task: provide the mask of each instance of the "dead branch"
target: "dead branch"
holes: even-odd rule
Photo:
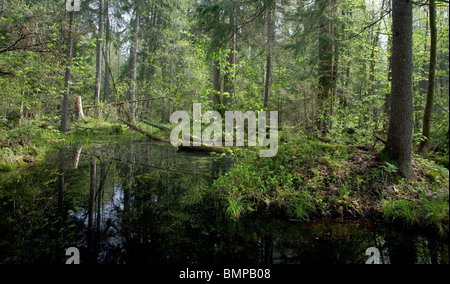
[[[381,142],[386,145],[387,143],[387,141],[375,135],[374,136],[376,139],[377,140]]]

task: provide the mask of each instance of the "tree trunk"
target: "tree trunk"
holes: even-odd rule
[[[230,52],[228,57],[228,61],[227,68],[224,80],[225,80],[225,85],[224,89],[225,93],[223,97],[223,103],[225,107],[225,110],[230,110],[233,102],[234,87],[235,73],[236,60],[237,40],[236,20],[235,19],[236,8],[234,3],[231,3],[232,7],[230,9],[230,31],[231,31],[230,35],[231,41]]]
[[[339,96],[338,91],[338,83],[340,55],[340,51],[338,47],[334,46],[334,54],[332,72],[332,79],[331,94],[330,107],[329,112],[331,117],[332,116],[334,115],[334,107],[336,99]],[[329,126],[330,131],[332,127],[332,123],[330,118],[329,125]]]
[[[139,14],[136,9],[135,14],[133,33],[133,37],[132,44],[130,50],[129,73],[130,84],[129,93],[129,101],[133,101],[130,105],[130,119],[131,123],[135,123],[136,111],[136,105],[134,101],[136,101],[136,70],[137,52],[138,40],[139,18]]]
[[[339,107],[340,109],[345,110],[347,107],[348,102],[347,101],[347,95],[349,87],[350,81],[351,62],[351,60],[348,60],[345,70],[345,80],[344,87],[345,91],[340,93],[339,94]]]
[[[387,61],[388,67],[387,81],[390,85],[392,81],[392,37],[390,34],[387,41],[387,45],[389,49]],[[390,109],[390,93],[386,92],[385,96],[385,100],[383,108],[383,112],[387,118],[388,119],[384,120],[383,127],[383,131],[387,132],[388,128],[388,124]],[[392,0],[388,0],[388,5],[387,9],[392,9]],[[391,17],[391,11],[388,16]],[[392,25],[391,27],[391,35],[392,33]]]
[[[76,169],[78,169],[79,162],[81,155],[83,147],[79,147],[76,152],[76,154],[74,158],[73,164],[73,168]]]
[[[84,117],[82,101],[82,97],[80,96],[78,96],[76,102],[78,118],[80,119],[84,119],[86,117]]]
[[[146,120],[143,120],[142,122],[156,128],[166,131],[172,131],[173,129],[166,126],[160,125],[157,124]]]
[[[379,25],[377,31],[375,32],[373,40],[371,49],[370,62],[370,71],[369,76],[370,86],[368,91],[369,93],[369,98],[373,98],[375,94],[375,84],[376,82],[375,77],[376,57],[376,51],[379,43],[379,39],[381,30],[381,25]]]
[[[21,103],[20,107],[19,112],[18,127],[20,128],[22,126],[22,122],[24,114],[24,94],[25,96],[23,89],[22,92],[22,96]]]
[[[0,12],[0,21],[3,17],[3,16],[5,9],[5,4],[6,0],[2,0],[2,2]]]
[[[429,6],[430,12],[430,35],[431,39],[430,50],[430,59],[428,79],[428,84],[426,105],[423,120],[423,133],[424,139],[419,145],[419,153],[423,155],[426,154],[427,150],[426,147],[431,137],[430,132],[430,124],[433,106],[434,101],[435,83],[436,62],[437,56],[437,38],[436,15],[436,5],[435,0],[430,0]]]
[[[124,120],[120,120],[121,122],[125,124],[132,129],[136,131],[146,135],[147,136],[151,139],[163,142],[169,144],[171,143],[169,139],[164,138],[144,130],[140,128],[132,123],[128,122]]]
[[[63,98],[62,116],[60,130],[62,132],[67,132],[68,118],[69,101],[70,89],[70,79],[71,75],[70,68],[72,65],[73,43],[74,35],[74,23],[75,13],[73,10],[70,14],[70,22],[69,33],[68,46],[67,61],[67,65],[65,73],[65,92]]]
[[[376,59],[377,49],[379,44],[379,40],[381,31],[381,25],[379,25],[376,32],[375,31],[371,49],[369,73],[369,81],[370,83],[368,93],[369,100],[372,107],[373,119],[375,123],[374,129],[375,133],[378,129],[379,120],[378,113],[378,108],[376,105],[375,91],[376,87],[375,69],[376,65]],[[384,9],[384,0],[381,8]]]
[[[229,153],[228,148],[224,147],[214,146],[208,146],[203,144],[200,146],[179,146],[180,149],[188,150],[192,150],[201,152],[205,152],[212,153],[210,152],[223,153]],[[145,135],[151,139],[169,144],[171,144],[170,140],[165,138],[146,131],[131,123],[123,120],[119,120],[125,124],[132,129]],[[194,139],[194,138],[191,134],[191,143]],[[154,127],[158,124],[153,124]]]
[[[104,101],[109,104],[110,96],[110,80],[109,59],[109,54],[110,32],[109,11],[109,1],[110,0],[106,1],[105,13],[106,17],[106,27],[105,46],[104,50],[105,50],[104,56],[105,64],[105,68],[104,97]]]
[[[267,58],[266,68],[265,89],[264,104],[264,108],[268,108],[270,92],[271,85],[272,65],[272,46],[274,39],[274,28],[272,18],[273,9],[274,3],[270,2],[269,5],[267,12],[267,53],[268,51]]]
[[[334,38],[338,36],[340,32],[340,28],[341,28],[339,24],[333,24],[334,21],[330,21],[330,33],[333,38],[332,47],[333,47],[332,52],[333,52],[332,56],[331,87],[331,95],[329,108],[329,112],[330,118],[328,122],[328,129],[331,130],[333,125],[331,118],[334,114],[334,107],[336,99],[338,96],[338,84],[340,57],[341,48],[334,42]],[[333,19],[337,17],[336,4],[337,0],[330,0],[331,10],[331,15]]]
[[[390,107],[390,93],[386,92],[385,96],[385,100],[383,108],[383,112],[389,119]],[[387,60],[388,68],[387,80],[388,84],[391,84],[392,80],[392,57],[393,56],[389,55]],[[388,46],[391,46],[392,40],[391,36],[389,36],[388,39]],[[382,127],[386,130],[388,129],[388,123],[384,123],[386,124]],[[391,49],[390,47],[391,51],[390,53],[392,54],[392,47]]]
[[[331,23],[327,18],[326,14],[328,10],[325,5],[329,5],[327,1],[319,1],[319,7],[322,11],[320,18],[320,32],[318,45],[319,59],[318,77],[319,79],[318,110],[318,129],[324,135],[328,130],[330,118],[331,107],[331,102],[333,74],[333,45],[331,42]]]
[[[100,101],[102,74],[102,55],[103,27],[103,10],[104,0],[99,0],[99,7],[98,16],[99,20],[98,25],[99,25],[96,45],[97,45],[96,58],[96,78],[95,85],[94,104],[96,105],[100,105]],[[97,117],[100,118],[101,114],[101,108],[97,108]]]
[[[221,81],[220,66],[220,62],[217,60],[213,60],[213,73],[214,79],[213,77],[214,90],[213,97],[214,109],[219,112],[222,112],[222,108],[220,107],[221,103]]]
[[[392,80],[390,106],[391,106],[388,135],[385,151],[390,159],[396,164],[401,174],[407,178],[413,179],[414,173],[412,167],[413,117],[413,58],[412,45],[413,41],[412,30],[413,15],[412,2],[409,0],[393,0],[393,31],[392,54]]]

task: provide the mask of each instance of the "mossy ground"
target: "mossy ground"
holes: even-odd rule
[[[290,218],[301,220],[317,218],[377,218],[389,223],[399,223],[407,227],[434,228],[444,235],[448,232],[449,216],[449,170],[431,161],[415,155],[413,164],[416,175],[413,180],[405,180],[398,174],[395,166],[385,161],[379,151],[365,151],[351,146],[322,142],[308,139],[304,137],[297,137],[291,142],[280,144],[278,155],[270,159],[259,158],[258,153],[251,150],[237,153],[237,161],[230,171],[216,181],[214,186],[231,217],[236,218],[253,211],[264,211],[272,213],[280,213]]]
[[[0,172],[8,172],[29,166],[44,158],[46,152],[52,149],[68,145],[88,142],[94,140],[97,142],[102,141],[108,141],[122,139],[134,139],[138,135],[134,132],[128,131],[125,127],[120,124],[109,123],[90,118],[72,124],[67,134],[63,134],[58,130],[57,126],[44,122],[38,122],[10,130],[0,129]]]

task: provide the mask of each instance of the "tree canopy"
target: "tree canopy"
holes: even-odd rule
[[[66,108],[68,128],[78,119],[76,108],[77,97],[81,98],[88,116],[114,122],[124,119],[135,122],[147,118],[168,122],[171,113],[177,110],[190,110],[193,102],[200,102],[215,110],[277,110],[281,124],[311,136],[343,141],[343,132],[358,132],[354,137],[360,144],[371,145],[380,139],[387,140],[391,102],[391,81],[395,76],[393,52],[393,0],[318,0],[302,1],[280,0],[186,0],[180,1],[81,0],[80,12],[67,12],[65,2],[53,0],[0,0],[0,118],[5,128],[48,121],[59,124]],[[415,147],[423,140],[430,141],[425,150],[444,149],[448,146],[449,101],[448,96],[448,1],[420,1],[413,4],[412,41],[412,72],[413,96],[412,131]],[[433,90],[429,91],[430,52],[434,41],[435,56]],[[73,43],[69,43],[71,14],[74,14]],[[67,93],[67,107],[63,103],[63,95]],[[71,44],[74,52],[68,56]],[[111,105],[129,101],[117,107]]]

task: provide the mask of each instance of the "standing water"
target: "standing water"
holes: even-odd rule
[[[78,249],[81,263],[112,263],[238,265],[267,264],[284,264],[365,263],[370,260],[371,254],[365,254],[373,248],[380,256],[376,261],[383,263],[449,263],[448,239],[442,240],[433,235],[403,232],[389,229],[370,221],[348,221],[324,220],[301,223],[256,213],[239,221],[230,220],[219,205],[218,197],[211,189],[212,182],[230,167],[231,163],[229,159],[189,152],[177,152],[174,148],[150,142],[133,141],[125,143],[89,144],[53,152],[40,164],[22,171],[0,175],[0,263],[66,263],[66,248],[73,247]]]

